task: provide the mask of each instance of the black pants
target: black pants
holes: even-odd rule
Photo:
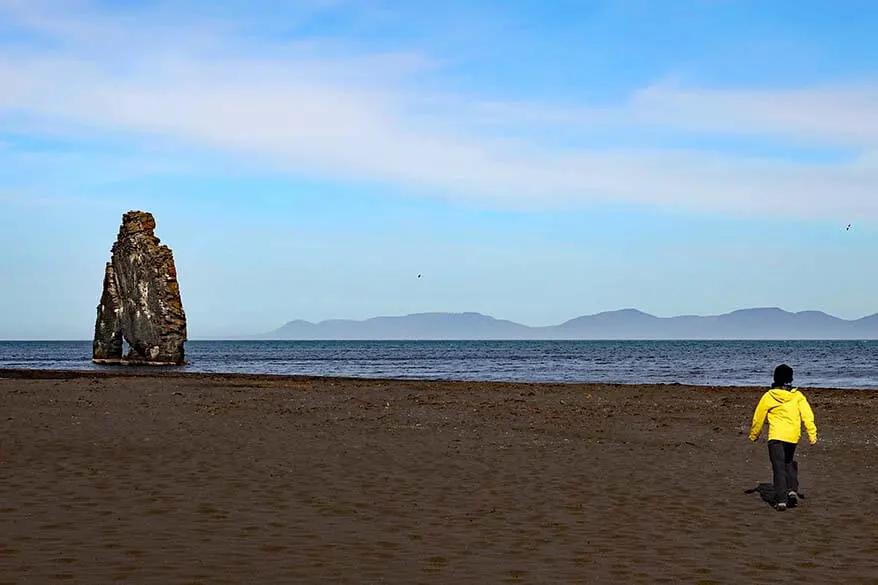
[[[772,467],[776,502],[786,502],[788,492],[792,490],[798,492],[798,465],[794,458],[797,444],[776,440],[768,440],[768,446],[769,456]]]

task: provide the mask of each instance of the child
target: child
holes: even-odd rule
[[[760,434],[767,414],[769,424],[768,441],[769,458],[772,466],[775,495],[775,509],[781,512],[798,504],[798,466],[794,458],[796,447],[801,435],[801,427],[804,422],[811,446],[817,444],[817,431],[812,410],[804,395],[792,386],[793,370],[789,365],[781,364],[775,369],[771,389],[764,394],[756,407],[749,436],[750,440],[755,442]]]

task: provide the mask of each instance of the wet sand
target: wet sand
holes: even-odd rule
[[[230,583],[878,583],[878,456],[878,391],[807,390],[822,435],[819,446],[799,446],[802,505],[780,514],[748,490],[771,480],[765,440],[752,444],[745,438],[752,410],[763,390],[670,386],[555,385],[199,375],[117,375],[122,369],[105,374],[0,371],[0,584],[61,583],[215,584]]]

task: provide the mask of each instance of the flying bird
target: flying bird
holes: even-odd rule
[[[849,231],[851,229],[852,225],[853,224],[848,224],[846,228],[846,231]]]
[[[419,274],[418,273],[417,278],[421,278],[421,274]]]

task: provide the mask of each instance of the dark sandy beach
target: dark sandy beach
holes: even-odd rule
[[[878,391],[807,390],[822,438],[817,447],[799,446],[802,505],[785,513],[776,512],[748,489],[771,480],[765,442],[749,443],[745,431],[762,390],[673,386],[548,385],[199,375],[131,375],[0,371],[0,584],[61,583],[215,584],[230,583],[878,583],[878,472],[876,465]]]

